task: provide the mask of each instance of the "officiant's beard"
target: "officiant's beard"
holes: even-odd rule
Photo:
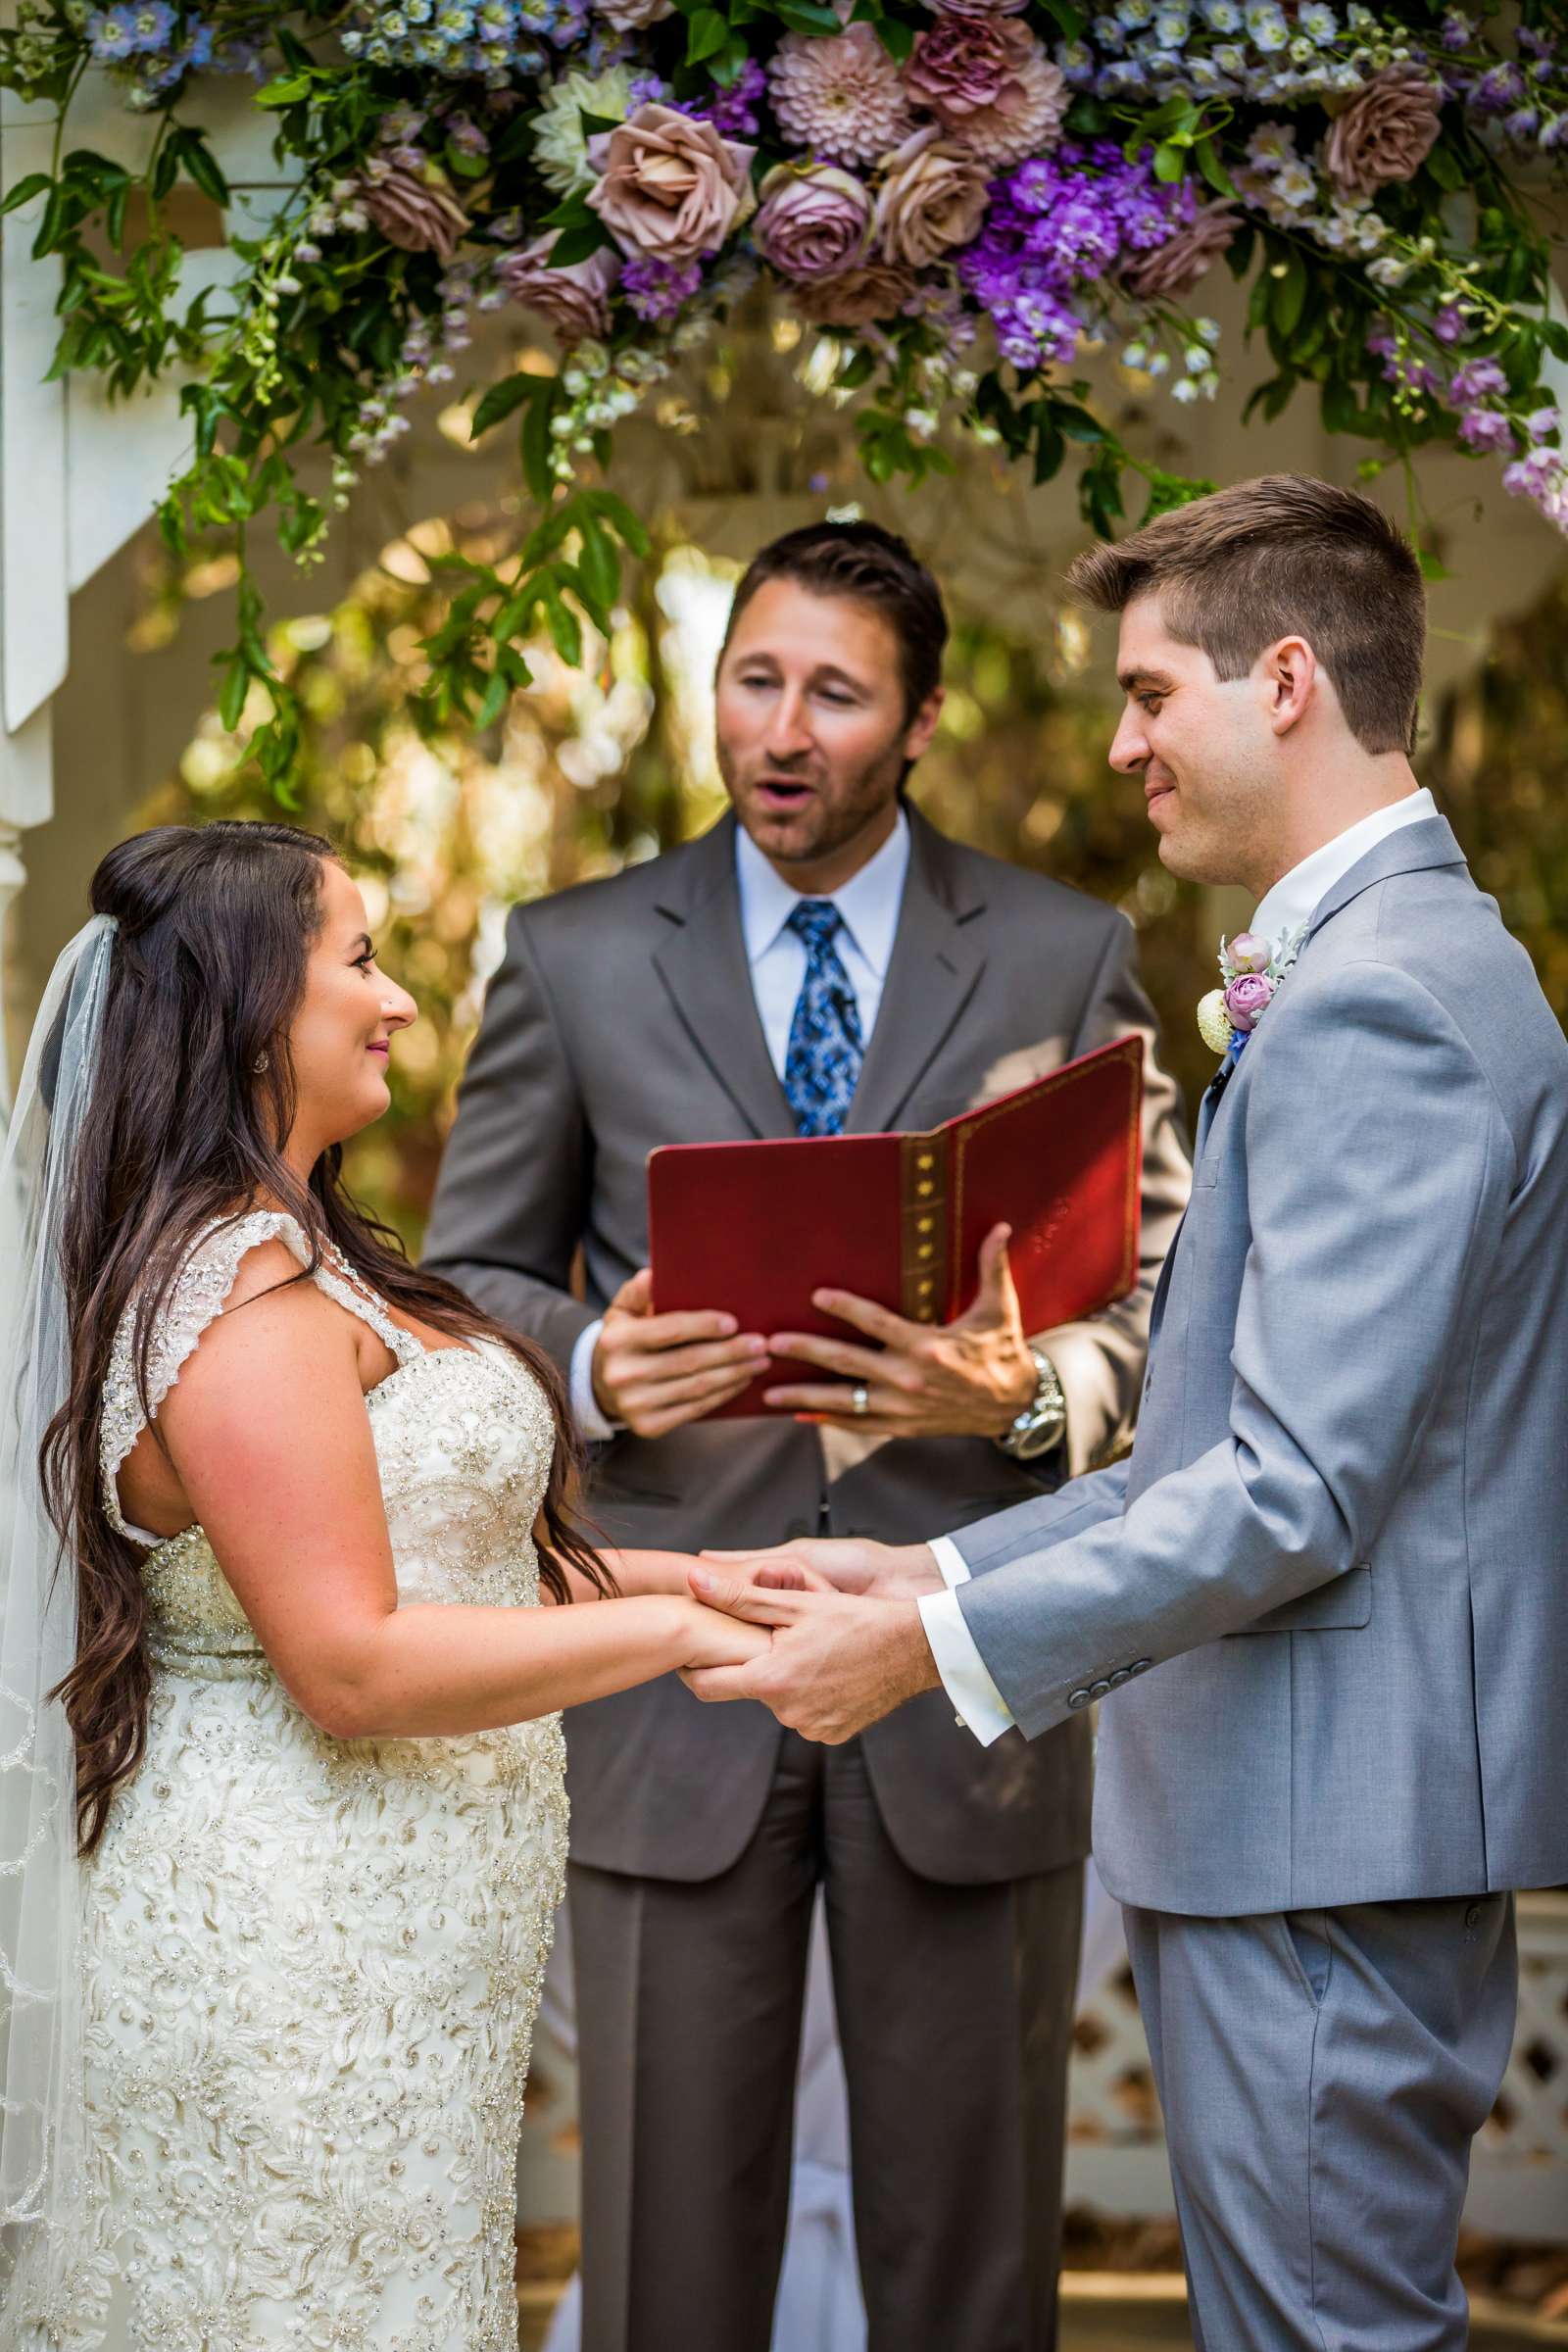
[[[830,891],[842,886],[876,853],[892,832],[902,788],[912,763],[904,755],[904,730],[864,764],[848,770],[802,764],[797,772],[809,791],[794,808],[776,809],[760,806],[756,794],[760,778],[797,773],[791,762],[735,758],[720,738],[715,745],[719,769],[738,820],[756,846],[796,889]]]

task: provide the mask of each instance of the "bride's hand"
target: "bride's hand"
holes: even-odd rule
[[[764,1625],[749,1624],[689,1598],[683,1602],[683,1643],[688,1643],[681,1660],[681,1670],[744,1665],[767,1653],[771,1642],[771,1630]]]
[[[942,1589],[943,1579],[928,1545],[893,1546],[862,1538],[800,1540],[776,1547],[747,1551],[704,1550],[701,1559],[730,1571],[755,1587],[784,1591],[832,1592],[884,1600],[907,1600]]]

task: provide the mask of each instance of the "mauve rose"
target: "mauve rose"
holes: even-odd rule
[[[855,329],[895,318],[917,286],[912,272],[882,263],[873,262],[830,277],[798,286],[792,299],[797,314],[808,322],[829,328]]]
[[[760,187],[761,203],[752,233],[759,252],[777,271],[799,282],[838,275],[858,263],[868,239],[872,202],[863,184],[848,172],[830,165],[800,167],[779,166],[767,174]]]
[[[610,132],[596,134],[588,141],[588,160],[602,175],[587,197],[626,255],[687,263],[717,249],[755,205],[749,174],[755,147],[724,139],[711,124],[654,101]]]
[[[356,196],[372,221],[389,243],[409,252],[432,251],[444,265],[452,261],[469,223],[439,167],[431,164],[416,172],[389,164],[359,182]]]
[[[886,260],[915,269],[927,267],[950,249],[969,243],[979,232],[987,208],[988,180],[985,169],[971,157],[944,142],[936,126],[926,126],[896,148],[875,203],[874,226],[877,243]]]
[[[1017,15],[1028,5],[1028,0],[924,0],[924,4],[940,16],[954,15],[969,18],[979,18]]]
[[[1442,92],[1418,66],[1402,65],[1388,68],[1363,88],[1333,122],[1323,152],[1328,174],[1343,195],[1368,197],[1383,185],[1409,180],[1429,154],[1439,135]]]
[[[625,32],[640,30],[668,17],[673,11],[674,0],[594,0],[593,14],[616,31]]]
[[[1034,44],[1027,27],[1004,18],[942,15],[931,29],[918,35],[903,75],[909,95],[952,126],[978,109],[999,105],[1004,112],[1014,111],[1022,94],[1017,73],[1031,56]]]
[[[1270,960],[1271,952],[1268,942],[1259,935],[1248,931],[1237,935],[1229,942],[1228,951],[1231,962],[1238,973],[1263,971]]]
[[[1243,973],[1232,981],[1224,992],[1226,1010],[1234,1026],[1245,1032],[1250,1031],[1271,1000],[1276,984],[1263,973]]]
[[[1133,253],[1121,268],[1121,282],[1137,300],[1177,299],[1191,290],[1228,248],[1241,224],[1240,217],[1226,204],[1214,203],[1199,209],[1192,221],[1179,229],[1167,242],[1151,250]]]
[[[605,247],[583,261],[561,268],[549,267],[549,254],[559,239],[560,230],[547,231],[523,248],[504,256],[495,274],[509,295],[532,308],[552,325],[566,348],[587,337],[603,336],[609,329],[611,313],[610,299],[621,272],[621,256]]]

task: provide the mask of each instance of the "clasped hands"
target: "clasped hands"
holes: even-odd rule
[[[921,1593],[941,1590],[943,1580],[928,1546],[898,1547],[853,1539],[807,1541],[760,1551],[705,1553],[689,1576],[693,1593],[702,1603],[770,1634],[768,1648],[743,1663],[684,1670],[681,1680],[706,1702],[751,1698],[767,1705],[783,1725],[819,1743],[838,1744],[940,1680],[916,1604]]]

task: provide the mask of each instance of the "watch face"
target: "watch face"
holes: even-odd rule
[[[1017,1459],[1032,1460],[1055,1446],[1064,1433],[1065,1415],[1054,1413],[1044,1417],[1036,1427],[1015,1435],[1012,1449]]]

